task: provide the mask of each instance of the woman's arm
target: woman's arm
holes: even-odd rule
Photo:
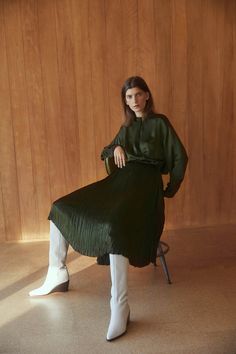
[[[121,168],[126,165],[125,164],[126,157],[125,155],[124,146],[123,131],[122,127],[121,127],[118,133],[111,143],[108,146],[104,147],[104,148],[101,154],[101,159],[103,160],[107,158],[115,156],[114,157],[114,161],[116,165],[120,168]]]
[[[163,147],[165,160],[165,164],[163,173],[169,173],[170,179],[164,192],[164,197],[170,198],[174,196],[178,190],[184,178],[185,172],[187,166],[188,158],[186,151],[181,141],[168,119],[165,116],[164,119],[165,125],[163,131],[164,131],[163,138]]]

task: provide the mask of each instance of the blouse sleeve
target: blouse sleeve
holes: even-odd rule
[[[163,146],[165,162],[162,173],[166,174],[169,173],[170,178],[166,188],[164,191],[164,197],[170,198],[174,196],[178,190],[184,178],[186,168],[188,160],[188,157],[185,149],[177,134],[168,119],[164,116],[165,126],[164,131]]]
[[[104,148],[101,153],[101,159],[104,160],[108,157],[112,157],[114,155],[114,151],[116,147],[116,146],[120,146],[124,148],[123,144],[122,131],[123,131],[122,126],[119,131],[115,137],[109,145],[105,147]]]

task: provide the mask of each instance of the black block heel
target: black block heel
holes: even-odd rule
[[[50,293],[59,292],[66,292],[68,291],[69,283],[69,279],[68,281],[61,284],[60,284],[54,288],[52,289]]]

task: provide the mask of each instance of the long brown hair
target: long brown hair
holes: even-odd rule
[[[147,84],[144,79],[138,76],[132,76],[127,79],[124,84],[121,90],[121,97],[123,109],[124,110],[125,120],[124,125],[127,126],[131,125],[134,120],[136,116],[135,114],[126,103],[126,92],[127,90],[132,88],[137,87],[142,90],[149,93],[149,98],[147,101],[144,111],[144,118],[146,119],[150,114],[154,113],[154,105],[152,95],[150,90]]]

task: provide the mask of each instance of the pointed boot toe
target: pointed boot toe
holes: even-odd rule
[[[113,308],[113,311],[110,322],[107,334],[106,340],[108,341],[112,341],[119,338],[124,335],[127,331],[127,327],[130,321],[130,311],[128,305],[125,310],[119,310],[121,309],[115,310]]]
[[[49,294],[57,292],[67,292],[69,287],[69,280],[63,283],[59,284],[52,288],[53,287],[47,287],[43,286],[33,290],[29,292],[29,296],[31,297],[40,296],[50,295]]]
[[[29,297],[42,296],[47,295],[56,292],[64,292],[68,291],[69,281],[69,275],[66,267],[60,269],[53,267],[49,267],[46,279],[43,285],[40,287],[29,292]]]

